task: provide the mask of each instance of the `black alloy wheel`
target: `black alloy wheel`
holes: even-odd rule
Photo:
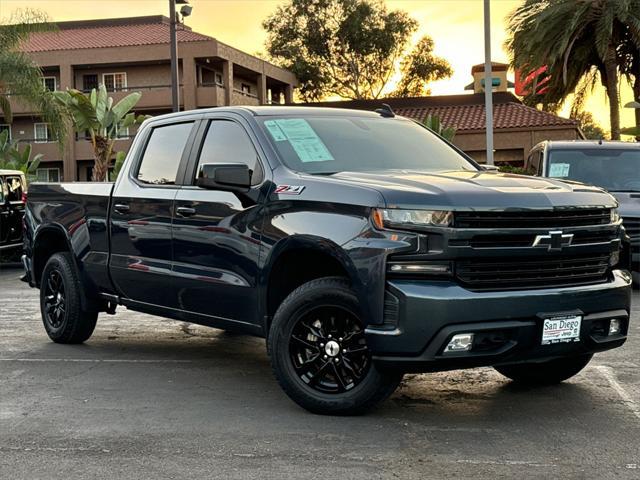
[[[287,395],[302,407],[313,413],[336,415],[355,415],[364,413],[385,399],[395,391],[403,377],[402,372],[380,369],[373,360],[372,353],[367,345],[364,324],[359,315],[361,305],[348,280],[340,277],[324,277],[304,283],[289,294],[280,305],[273,318],[268,335],[268,349],[273,370],[277,380]]]
[[[82,343],[90,337],[94,330],[98,314],[97,308],[90,308],[91,304],[87,299],[83,306],[83,285],[79,280],[79,276],[72,256],[67,252],[58,252],[49,258],[40,277],[40,300],[41,314],[44,327],[50,339],[57,343],[72,344]]]
[[[356,387],[365,376],[371,364],[371,356],[366,344],[363,330],[355,314],[341,307],[333,306],[323,306],[314,308],[301,317],[291,332],[289,348],[291,360],[300,379],[315,390],[326,393],[341,393]]]
[[[58,329],[63,325],[66,311],[65,288],[63,277],[61,272],[57,269],[50,269],[43,286],[44,290],[44,312],[45,320],[52,329]]]

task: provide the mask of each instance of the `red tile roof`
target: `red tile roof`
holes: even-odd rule
[[[564,118],[517,103],[494,104],[493,112],[494,128],[501,129],[531,128],[557,126],[576,126],[576,121]],[[484,105],[469,105],[453,106],[440,106],[429,108],[400,108],[395,110],[397,114],[421,121],[430,114],[438,117],[443,125],[455,127],[458,131],[485,129],[486,125],[485,120],[486,114]]]
[[[69,22],[59,22],[57,31],[37,33],[30,36],[21,49],[26,53],[64,50],[137,46],[169,43],[169,19],[161,16],[148,16],[117,19]],[[191,42],[212,40],[212,38],[192,31],[187,27],[179,26],[177,34],[178,42]]]
[[[484,93],[478,94],[403,98],[393,98],[374,100],[361,100],[334,102],[322,102],[310,105],[371,110],[378,108],[384,103],[389,104],[397,114],[421,121],[429,114],[439,117],[443,125],[453,127],[460,131],[485,130],[485,116]],[[506,92],[502,92],[493,94],[494,104],[494,129],[530,129],[556,127],[578,128],[575,120],[565,118],[524,105],[513,94]]]

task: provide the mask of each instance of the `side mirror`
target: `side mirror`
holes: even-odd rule
[[[486,171],[499,171],[499,167],[494,165],[490,165],[485,164],[481,165],[482,169]]]
[[[248,191],[251,185],[251,180],[252,172],[246,164],[236,163],[230,163],[226,164],[218,163],[213,163],[209,164],[201,164],[196,184],[199,188],[227,191],[239,191],[244,192]]]

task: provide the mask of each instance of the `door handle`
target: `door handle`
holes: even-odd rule
[[[119,213],[123,214],[128,212],[131,210],[130,209],[129,205],[125,204],[115,204],[114,206],[114,210]]]
[[[196,209],[192,207],[177,207],[176,210],[176,214],[182,217],[188,217],[193,215],[196,213]]]

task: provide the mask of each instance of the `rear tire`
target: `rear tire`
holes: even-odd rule
[[[43,271],[40,286],[40,300],[42,320],[46,331],[50,339],[56,343],[69,344],[76,344],[81,343],[89,339],[93,332],[97,321],[98,312],[85,310],[82,306],[80,289],[82,288],[72,257],[69,253],[56,253],[48,260]]]
[[[337,277],[327,277],[308,282],[294,290],[282,303],[275,314],[268,339],[268,346],[273,371],[280,385],[288,396],[299,405],[312,413],[332,415],[353,415],[362,414],[393,393],[402,379],[402,373],[381,371],[373,364],[364,336],[364,328],[359,316],[359,306],[356,296],[345,279]]]
[[[592,354],[579,356],[557,359],[541,363],[525,363],[519,364],[498,366],[494,367],[498,372],[515,382],[526,385],[547,385],[559,383],[572,377],[581,371],[590,361],[593,355]]]

